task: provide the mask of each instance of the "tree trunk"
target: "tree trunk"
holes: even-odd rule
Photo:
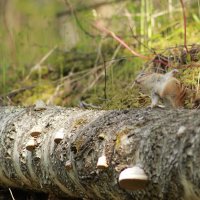
[[[72,109],[67,109],[59,107],[48,107],[44,110],[39,111],[33,107],[26,108],[8,107],[0,107],[0,186],[54,194],[59,197],[89,199],[113,199],[120,200],[124,199],[147,200],[153,199],[166,200],[195,200],[200,199],[200,155],[200,112],[196,110],[177,110],[151,109],[115,111],[103,111]],[[148,178],[148,183],[144,189],[131,191],[125,189],[120,187],[118,180],[120,174],[125,168],[129,168],[136,165],[141,167],[144,171]],[[99,160],[102,156],[106,156],[106,165],[102,167],[96,166]],[[30,141],[34,141],[34,145],[30,145]],[[61,137],[64,132],[64,138]]]

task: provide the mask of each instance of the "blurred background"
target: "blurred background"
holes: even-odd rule
[[[97,21],[102,25],[111,30],[128,44],[131,48],[144,55],[156,55],[158,54],[179,56],[180,50],[184,43],[183,15],[180,0],[84,0],[36,0],[32,1],[22,0],[0,0],[0,100],[0,105],[21,105],[25,106],[32,105],[36,100],[41,99],[49,104],[59,105],[68,107],[75,106],[86,108],[109,109],[123,109],[128,108],[141,107],[147,104],[149,100],[144,98],[135,87],[131,87],[136,73],[145,66],[147,61],[133,55],[112,38],[107,36],[94,28],[93,24]],[[199,47],[200,31],[200,0],[184,0],[187,19],[187,44]],[[193,71],[184,71],[185,76],[189,75],[188,84],[197,84],[200,78],[199,66]],[[200,55],[198,50],[196,54],[197,58],[196,61],[200,61]],[[186,58],[184,64],[189,64],[190,58]],[[183,64],[176,60],[175,65],[179,66]]]

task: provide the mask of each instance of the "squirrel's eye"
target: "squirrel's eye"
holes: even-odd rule
[[[140,76],[141,77],[145,76],[145,73],[141,73]]]

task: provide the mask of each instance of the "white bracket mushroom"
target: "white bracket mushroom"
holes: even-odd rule
[[[54,142],[58,144],[59,143],[64,139],[64,128],[60,128],[56,133],[54,138]]]
[[[98,158],[97,167],[99,169],[104,169],[108,168],[107,159],[105,155],[102,155],[102,156]]]
[[[119,176],[119,185],[123,188],[131,191],[144,189],[146,186],[148,182],[148,178],[143,169],[138,166],[135,166],[131,168],[128,168],[122,171]]]
[[[45,110],[47,106],[46,105],[44,102],[45,101],[39,100],[38,99],[35,103],[35,105],[34,110],[37,111]]]
[[[26,149],[29,151],[33,151],[37,145],[35,138],[31,137],[28,141],[26,145]]]
[[[42,132],[42,126],[41,125],[37,125],[35,126],[31,129],[30,134],[32,137],[37,138]]]
[[[26,145],[26,149],[29,151],[33,151],[36,147],[40,143],[38,139],[37,141],[37,139],[42,132],[42,127],[41,125],[37,125],[35,126],[31,129],[30,134],[31,137],[28,141]]]

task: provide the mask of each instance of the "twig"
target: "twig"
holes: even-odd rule
[[[53,102],[58,93],[60,89],[64,84],[63,83],[59,85],[58,85],[55,90],[51,97],[48,99],[47,104],[48,105],[53,104]]]
[[[167,10],[163,10],[165,11],[158,12],[152,15],[155,19],[156,18],[167,14],[170,12]],[[181,9],[179,8],[174,8],[172,12],[181,12]]]
[[[185,7],[183,1],[184,0],[180,0],[180,1],[182,8],[183,15],[184,25],[184,46],[188,54],[187,41],[187,39],[186,34],[187,36],[186,27],[187,29],[186,20]]]
[[[54,81],[57,83],[58,82],[62,82],[75,76],[81,75],[85,75],[83,74],[88,73],[89,70],[87,69],[85,70],[79,71],[75,73],[70,73],[67,75],[63,77],[58,80]]]
[[[54,51],[57,47],[56,45],[54,48],[50,50],[46,55],[45,53],[45,57],[44,55],[41,60],[34,66],[26,77],[25,80],[28,80],[33,71],[40,69],[41,65]]]
[[[57,85],[55,90],[54,92],[47,102],[47,104],[49,104],[53,103],[53,101],[58,94],[58,93],[60,89],[60,88],[64,86],[64,81],[70,79],[71,84],[75,82],[79,81],[87,76],[89,76],[91,74],[96,72],[100,67],[103,68],[100,66],[101,67],[97,66],[99,67],[93,69],[89,71],[90,70],[83,70],[79,72],[74,73],[70,73],[66,76],[61,78],[62,79],[58,79],[60,80],[55,83],[60,85]],[[77,76],[81,76],[82,77],[77,77]]]
[[[106,67],[105,56],[103,52],[102,54],[104,69],[104,77],[105,75],[104,82],[104,97],[106,101],[107,98],[107,71]]]
[[[198,80],[197,89],[196,88],[197,92],[198,93],[200,86],[200,71],[198,75],[198,79],[197,82]]]
[[[14,90],[11,92],[6,94],[0,95],[0,99],[1,98],[7,97],[12,98],[18,94],[19,93],[24,92],[24,91],[33,89],[35,86],[34,84],[33,86],[29,86]]]
[[[99,79],[104,73],[104,71],[102,71],[96,78],[93,82],[90,83],[88,87],[83,90],[82,93],[86,93],[85,92],[93,87]],[[111,60],[113,61],[109,62],[109,64],[105,67],[107,68],[111,67],[114,62],[114,58],[118,55],[117,54],[119,51],[121,47],[121,45],[119,45],[116,49],[113,55]]]
[[[115,33],[102,26],[97,22],[98,23],[93,24],[93,26],[102,32],[103,32],[111,36],[123,46],[127,49],[135,56],[139,57],[143,59],[148,60],[152,59],[152,58],[145,56],[131,49],[128,45],[129,44],[127,44],[121,39],[117,36],[116,37]]]
[[[93,68],[94,69],[87,70],[89,69],[81,71],[71,75],[68,75],[64,77],[60,81],[66,80],[72,77],[77,75],[81,75],[81,77],[77,78],[71,79],[71,83],[73,83],[79,81],[84,78],[90,75],[90,77],[93,73],[94,74],[98,72],[98,70],[103,69],[104,65],[103,67],[103,63],[98,66]],[[106,63],[108,66],[109,68],[114,62],[122,60],[122,58],[118,59],[115,59],[115,55],[112,60],[106,61]]]
[[[130,29],[132,33],[132,37],[141,45],[145,48],[149,50],[151,52],[157,57],[158,55],[155,50],[150,48],[142,42],[141,41],[137,39],[138,38],[134,36],[132,28],[130,26]],[[152,61],[152,62],[157,63],[164,64],[166,66],[170,65],[169,64],[169,63],[159,59],[155,59],[155,57]]]
[[[100,106],[97,106],[90,103],[86,103],[85,101],[80,101],[79,104],[80,107],[83,108],[87,109],[90,108],[96,109],[100,109]]]
[[[141,45],[145,48],[152,52],[152,53],[156,55],[156,54],[155,50],[154,50],[150,48],[142,42],[139,40],[138,40],[136,36],[134,36],[133,30],[131,26],[130,25],[130,29],[132,33],[132,37]]]
[[[96,37],[90,33],[86,30],[84,29],[77,16],[75,11],[72,6],[69,0],[64,0],[64,2],[69,8],[72,15],[73,17],[74,15],[74,18],[77,24],[82,31],[87,35],[93,38]]]
[[[16,200],[15,199],[13,195],[12,191],[9,187],[9,191],[12,198],[12,200]]]
[[[101,56],[102,48],[104,37],[102,36],[100,41],[98,45],[97,52],[97,56],[96,57],[94,66],[96,67]]]

